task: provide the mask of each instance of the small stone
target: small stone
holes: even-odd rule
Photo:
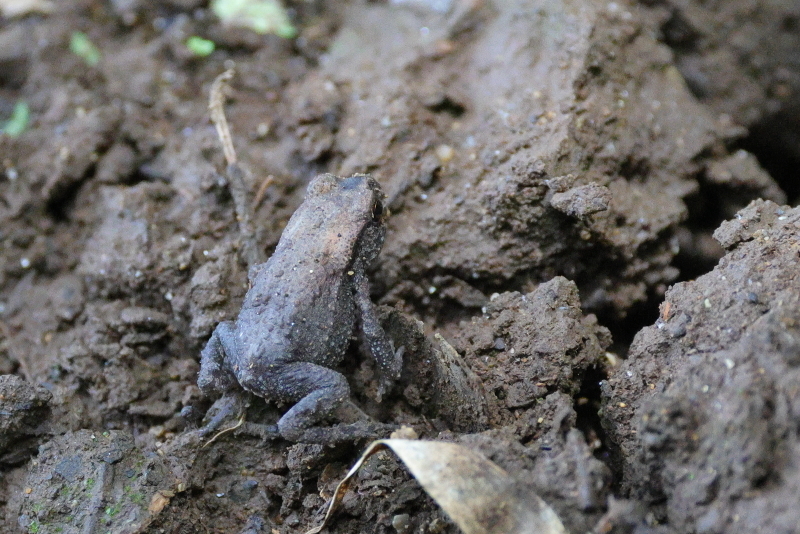
[[[455,154],[454,150],[450,145],[443,144],[436,147],[435,151],[436,155],[440,162],[440,163],[444,165],[450,162],[453,158]]]
[[[597,184],[589,184],[582,186],[573,188],[563,192],[557,192],[553,194],[550,200],[550,205],[555,209],[571,217],[580,218],[584,218],[596,213],[608,210],[611,200],[611,193],[608,188]]]
[[[398,533],[404,533],[409,531],[410,527],[410,518],[409,514],[396,514],[392,519],[392,525]]]

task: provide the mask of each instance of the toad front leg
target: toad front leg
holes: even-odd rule
[[[391,341],[381,326],[378,320],[377,310],[370,298],[369,284],[365,275],[361,274],[355,276],[354,285],[356,303],[359,308],[363,333],[372,356],[376,361],[380,370],[380,383],[377,393],[377,401],[381,402],[383,395],[390,390],[395,380],[399,380],[402,369],[402,356],[404,348],[402,347],[395,352]]]

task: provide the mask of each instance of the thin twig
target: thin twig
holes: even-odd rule
[[[269,186],[271,186],[275,181],[273,175],[268,175],[263,181],[257,192],[253,201],[253,210],[257,210],[263,199]]]
[[[225,434],[233,431],[242,426],[245,420],[245,416],[246,415],[242,414],[239,419],[236,425],[220,431],[207,441],[202,447],[203,448],[208,446],[221,436]]]
[[[235,74],[235,70],[231,68],[216,77],[212,84],[210,91],[209,108],[211,119],[215,126],[219,138],[223,146],[223,150],[228,166],[237,164],[236,154],[234,149],[229,127],[225,116],[224,105],[226,97],[230,90],[229,84]]]
[[[215,78],[210,90],[209,105],[211,119],[215,126],[227,163],[226,174],[231,195],[233,199],[241,236],[241,254],[248,268],[265,260],[263,251],[259,248],[255,230],[252,223],[253,209],[249,200],[249,193],[247,189],[244,170],[238,165],[230,131],[224,112],[225,98],[230,89],[229,83],[235,74],[234,69],[229,69]]]

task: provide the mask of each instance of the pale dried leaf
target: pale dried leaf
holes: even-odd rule
[[[326,526],[342,499],[356,473],[365,460],[374,453],[388,448],[397,455],[425,490],[466,534],[568,534],[557,515],[540,497],[481,454],[454,443],[397,439],[374,441],[337,487],[323,522],[320,526],[311,530],[306,534],[317,534]]]

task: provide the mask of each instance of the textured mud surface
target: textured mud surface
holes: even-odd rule
[[[645,2],[650,16],[658,20],[662,38],[674,50],[676,64],[694,93],[717,112],[729,115],[738,123],[750,128],[751,134],[743,145],[761,154],[768,169],[783,182],[786,191],[795,201],[800,190],[794,171],[800,161],[800,146],[797,134],[800,117],[797,95],[800,90],[800,71],[797,60],[797,51],[800,44],[798,25],[800,18],[800,5],[790,0],[769,0],[761,2],[729,2],[709,3],[666,0]]]
[[[355,405],[379,422],[411,426],[422,438],[453,440],[475,448],[535,489],[555,509],[571,532],[796,532],[800,422],[800,220],[796,171],[800,74],[798,8],[791,2],[705,4],[686,2],[615,3],[582,1],[287,2],[300,35],[289,40],[222,26],[202,0],[79,2],[58,2],[49,13],[0,19],[0,125],[20,99],[29,105],[32,122],[20,137],[0,136],[0,497],[0,529],[4,532],[304,532],[318,522],[323,504],[366,443],[366,438],[327,445],[262,440],[247,431],[253,423],[273,424],[287,408],[253,398],[243,426],[207,444],[192,432],[211,401],[196,388],[199,352],[218,322],[235,317],[247,287],[247,271],[219,144],[207,115],[208,89],[215,76],[235,63],[237,74],[226,110],[254,204],[259,246],[269,255],[314,175],[369,172],[382,184],[392,213],[384,249],[369,277],[384,327],[397,345],[405,346],[403,374],[393,393],[377,403],[378,374],[354,341],[340,370],[348,377]],[[368,461],[331,532],[457,532],[457,528],[392,457],[379,455]],[[68,48],[74,31],[84,31],[102,53],[91,67]],[[215,41],[216,52],[196,58],[184,43],[193,34]]]
[[[604,386],[604,421],[619,449],[625,488],[651,501],[667,496],[665,514],[677,531],[718,532],[791,532],[798,527],[794,495],[797,490],[797,425],[800,396],[800,303],[797,285],[800,274],[800,210],[757,200],[714,234],[730,250],[713,271],[693,281],[675,285],[667,293],[656,325],[639,331],[626,362]]]

